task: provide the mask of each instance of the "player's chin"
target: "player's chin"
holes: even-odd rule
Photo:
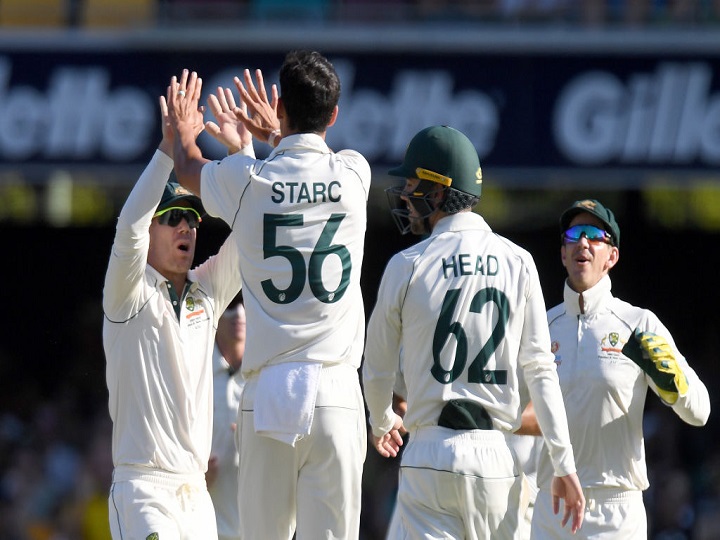
[[[181,253],[183,254],[178,255],[175,262],[176,267],[177,271],[181,273],[185,273],[190,270],[192,265],[193,259],[193,254],[185,253]]]

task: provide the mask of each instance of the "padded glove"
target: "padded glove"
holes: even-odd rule
[[[670,404],[674,404],[677,400],[679,394],[685,394],[688,389],[687,379],[677,362],[674,354],[666,339],[651,332],[642,332],[637,328],[629,340],[622,349],[622,353],[636,363],[644,372],[648,374],[655,384],[661,399]]]

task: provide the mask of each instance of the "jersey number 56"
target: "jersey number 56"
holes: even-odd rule
[[[282,257],[287,259],[291,265],[292,275],[289,286],[285,289],[278,289],[269,278],[260,282],[266,295],[273,303],[288,304],[296,300],[301,294],[307,278],[312,294],[321,302],[330,304],[338,301],[345,293],[349,283],[352,266],[350,253],[345,245],[331,243],[346,213],[337,213],[330,216],[312,252],[306,269],[305,260],[302,253],[294,247],[285,245],[277,245],[277,227],[301,227],[304,223],[303,214],[264,214],[263,253],[265,259],[272,257]],[[342,275],[336,290],[327,290],[322,281],[322,267],[327,257],[333,255],[339,256],[342,266]]]

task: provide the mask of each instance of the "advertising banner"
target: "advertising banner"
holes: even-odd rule
[[[665,53],[632,55],[560,52],[421,52],[370,50],[366,52],[324,50],[339,72],[343,87],[338,123],[327,133],[330,148],[353,148],[362,152],[375,167],[400,161],[411,135],[429,124],[449,124],[466,133],[474,143],[484,166],[516,171],[516,183],[546,181],[540,171],[661,170],[680,173],[715,170],[720,163],[720,56]],[[219,86],[234,88],[232,77],[241,76],[244,69],[262,69],[268,84],[275,81],[284,53],[201,49],[197,52],[135,48],[100,50],[85,47],[72,50],[0,49],[0,162],[1,166],[26,164],[73,167],[92,165],[144,165],[160,140],[157,99],[164,92],[171,76],[188,67],[203,77],[205,97]],[[205,133],[200,140],[209,157],[222,157],[224,151]],[[266,145],[256,144],[259,157],[268,152]]]

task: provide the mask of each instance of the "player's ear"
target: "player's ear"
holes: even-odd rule
[[[606,264],[606,268],[608,271],[616,265],[619,260],[619,249],[615,246],[610,246],[610,254],[608,260]]]
[[[284,104],[281,96],[278,99],[277,108],[276,112],[278,120],[280,120],[285,117],[286,113],[285,114]]]
[[[339,110],[339,107],[336,105],[333,110],[330,120],[327,127],[331,127],[336,122]]]

